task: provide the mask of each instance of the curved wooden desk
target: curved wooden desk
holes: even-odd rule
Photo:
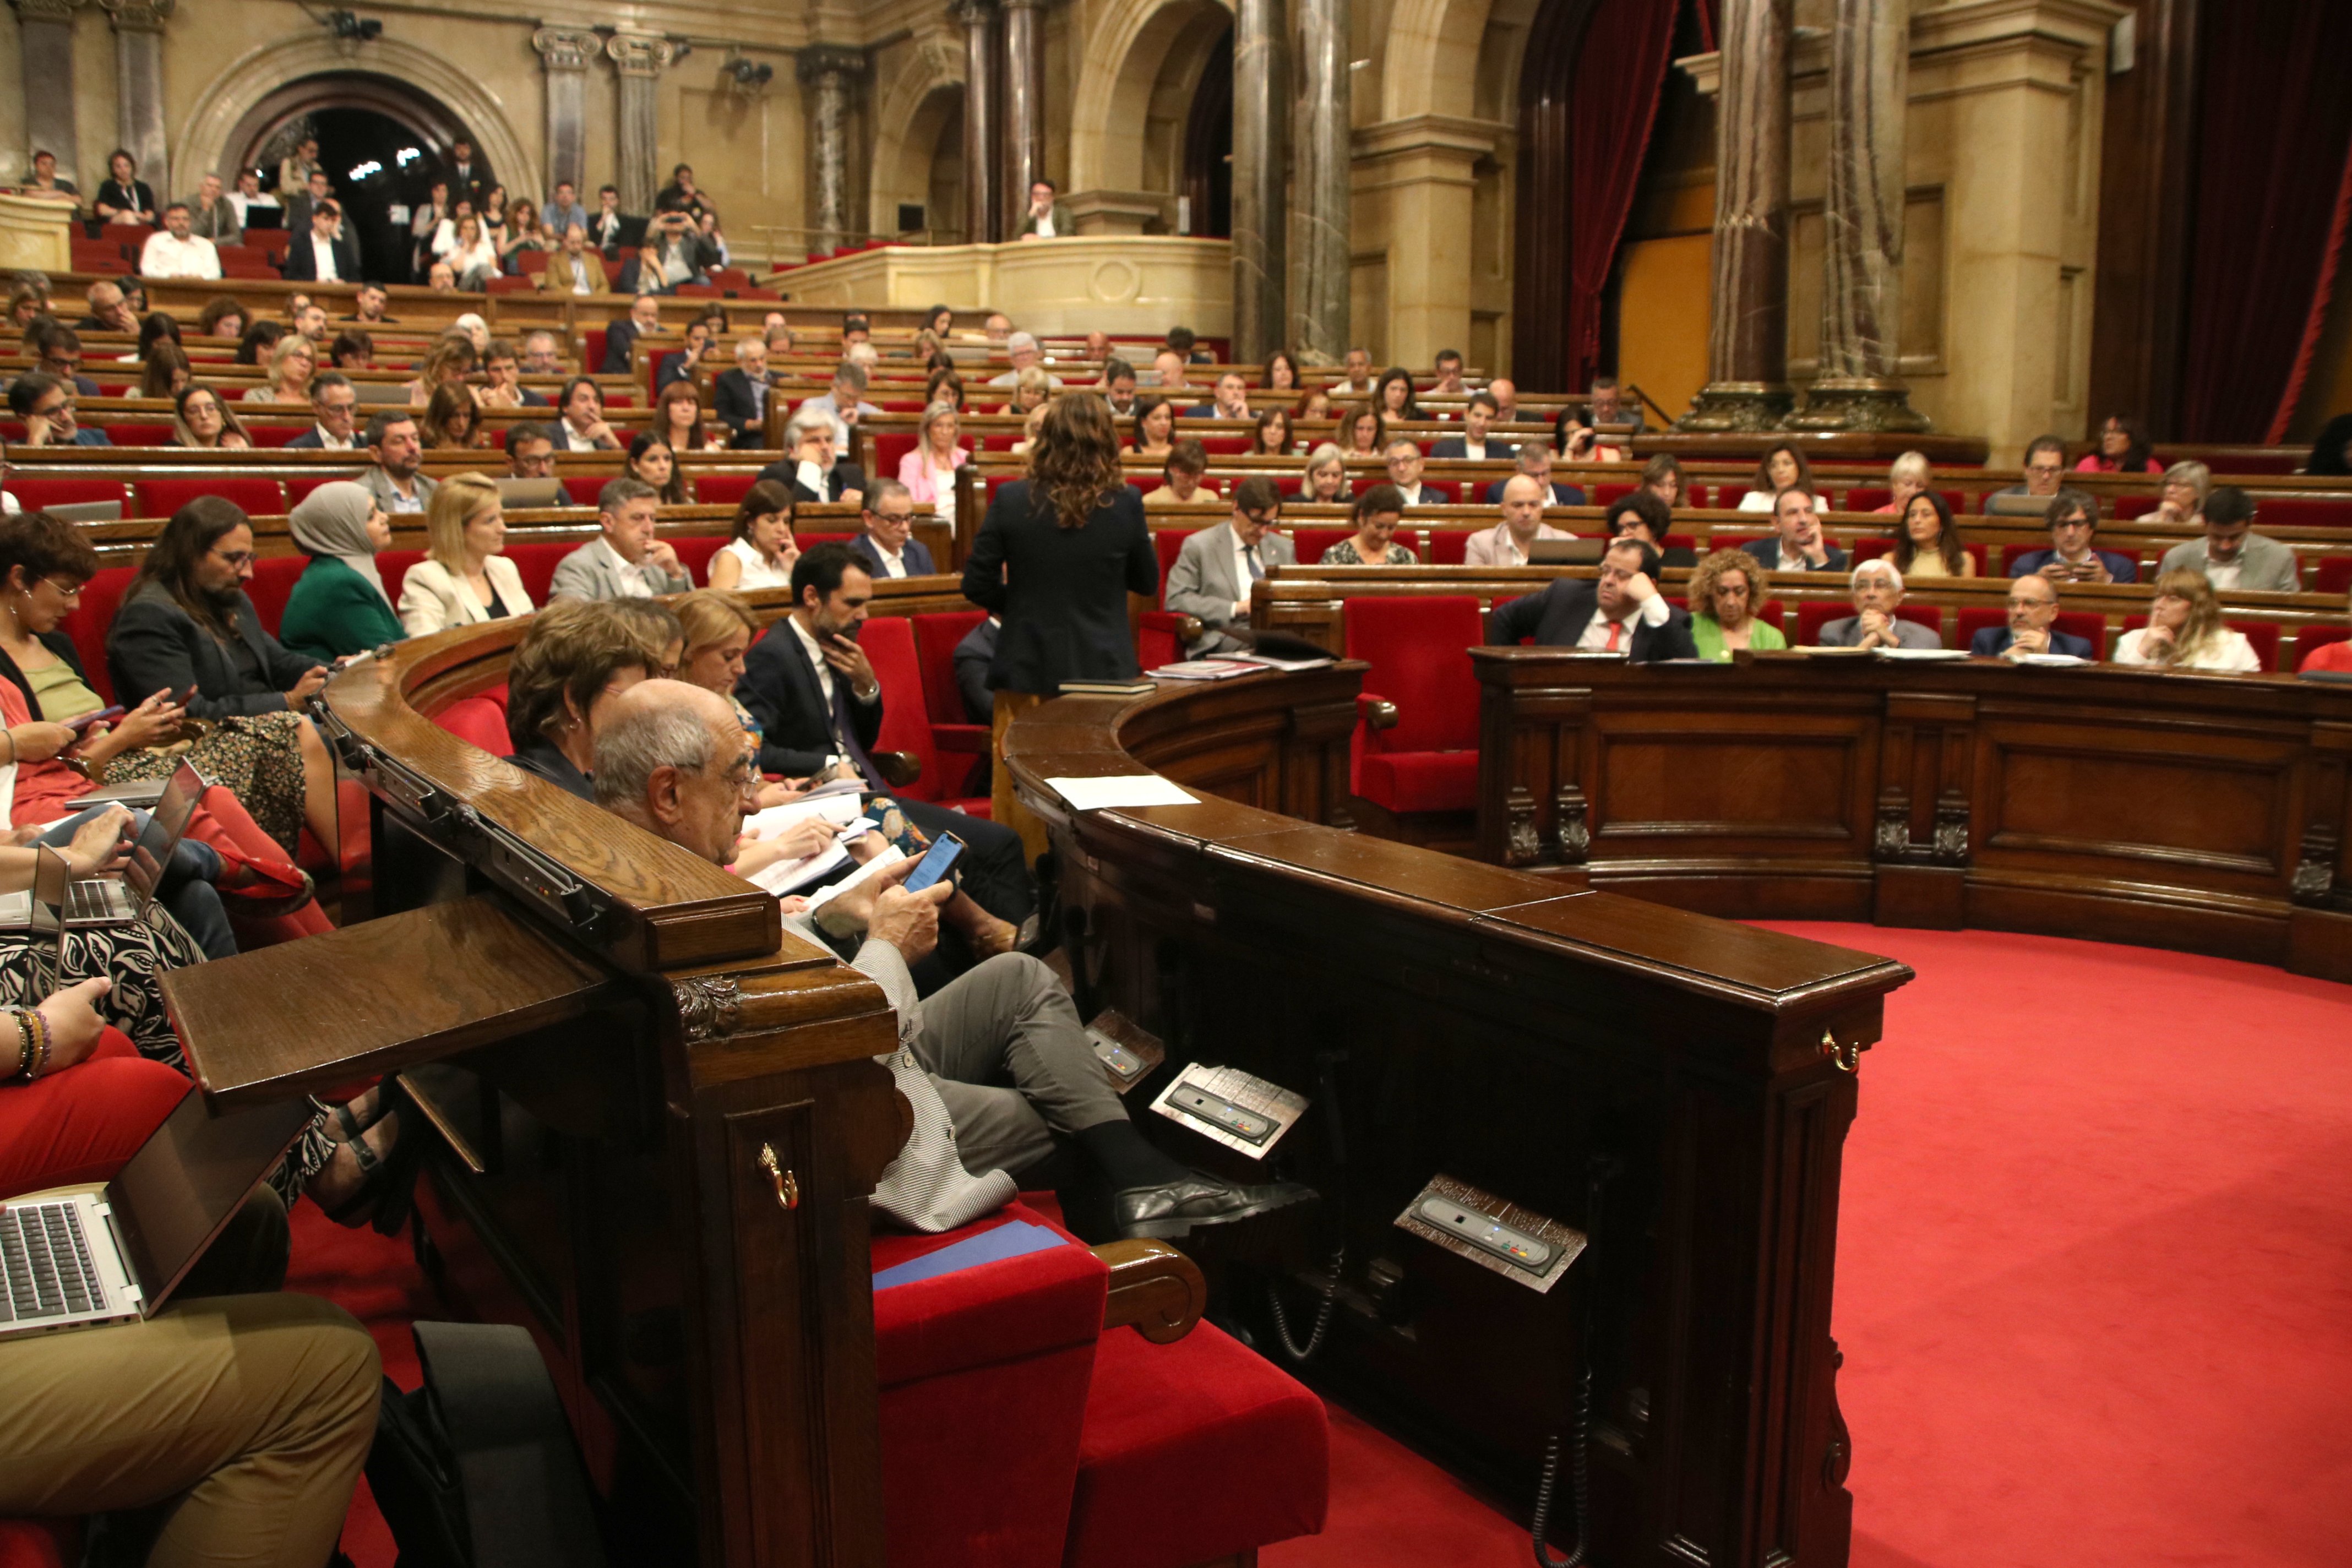
[[[2352,689],[2284,677],[2161,673],[2108,666],[2024,668],[1989,659],[1932,664],[1773,653],[1723,666],[1631,666],[1543,647],[1470,649],[1482,690],[1477,846],[1481,858],[1545,873],[1570,886],[1612,887],[1670,904],[1732,916],[1853,920],[1944,929],[1979,927],[2127,942],[2285,965],[2297,973],[2352,982]]]
[[[1324,1194],[1288,1248],[1242,1255],[1202,1234],[1188,1244],[1274,1354],[1263,1289],[1282,1289],[1303,1322],[1320,1291],[1338,1297],[1328,1340],[1304,1371],[1514,1498],[1531,1504],[1547,1438],[1572,1431],[1580,1377],[1591,1372],[1592,1561],[1614,1564],[1843,1564],[1851,1535],[1847,1436],[1836,1406],[1831,1310],[1843,1137],[1856,1110],[1858,1053],[1880,1037],[1884,997],[1910,975],[1893,962],[1336,829],[1361,664],[1253,677],[1129,700],[1063,697],[1021,715],[1007,732],[1006,761],[1024,804],[1049,825],[1081,1011],[1114,1005],[1162,1037],[1171,1058],[1240,1067],[1307,1096],[1312,1104],[1276,1162]],[[1593,1236],[1591,1248],[1547,1295],[1497,1277],[1393,1224],[1426,1182],[1443,1173]],[[1048,780],[1156,771],[1203,794],[1189,805],[1074,813]],[[1183,1158],[1262,1180],[1243,1158],[1179,1132]]]

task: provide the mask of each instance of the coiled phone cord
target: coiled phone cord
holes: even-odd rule
[[[1549,1438],[1533,1514],[1531,1532],[1534,1560],[1538,1568],[1576,1568],[1586,1562],[1589,1546],[1589,1437],[1592,1378],[1589,1365],[1581,1377],[1573,1430],[1570,1490],[1576,1517],[1577,1539],[1572,1552],[1564,1558],[1554,1556],[1546,1537],[1557,1484],[1560,1455],[1560,1436],[1556,1431]]]
[[[1280,1345],[1293,1362],[1303,1363],[1311,1358],[1323,1344],[1338,1302],[1338,1289],[1344,1266],[1346,1252],[1344,1244],[1332,1255],[1328,1283],[1317,1312],[1313,1328],[1304,1348],[1294,1340],[1277,1285],[1270,1279],[1267,1289],[1269,1303]]]

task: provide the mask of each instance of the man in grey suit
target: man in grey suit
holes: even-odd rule
[[[1235,486],[1231,520],[1187,538],[1165,581],[1164,605],[1169,611],[1191,615],[1202,621],[1205,634],[1187,649],[1193,658],[1240,650],[1251,646],[1228,628],[1247,625],[1251,586],[1270,566],[1296,564],[1295,546],[1274,531],[1279,521],[1280,495],[1272,478],[1254,474]]]
[[[2198,517],[2207,537],[2172,547],[2161,560],[2159,573],[2184,570],[2203,573],[2217,592],[2297,592],[2299,585],[2298,563],[2293,550],[2274,540],[2251,531],[2257,511],[2252,498],[2236,486],[2216,487],[2207,497]]]
[[[373,495],[379,506],[388,513],[420,513],[425,510],[437,482],[421,473],[422,444],[413,416],[404,409],[387,408],[373,416],[365,431],[365,443],[375,460],[358,481]]]
[[[571,552],[557,565],[551,582],[550,599],[571,597],[593,601],[651,596],[688,591],[694,584],[672,545],[655,537],[658,493],[646,482],[625,476],[606,483],[599,494],[601,537]]]
[[[1882,558],[1864,561],[1853,569],[1849,582],[1856,615],[1826,623],[1822,628],[1815,646],[1832,647],[1933,649],[1942,646],[1936,632],[1922,625],[1895,616],[1905,592],[1901,574],[1892,563]]]
[[[1014,1177],[1042,1166],[1066,1137],[1112,1194],[1115,1223],[1123,1237],[1185,1236],[1194,1226],[1230,1223],[1311,1195],[1295,1184],[1243,1186],[1190,1170],[1144,1140],[1101,1070],[1069,993],[1047,966],[1025,953],[1000,953],[919,1000],[909,969],[938,943],[940,909],[956,889],[952,877],[913,893],[901,885],[917,862],[908,861],[833,898],[816,917],[789,913],[784,921],[797,937],[836,952],[880,986],[898,1020],[898,1051],[885,1058],[913,1111],[914,1135],[876,1194],[877,1204],[917,1228],[941,1230],[975,1217],[1014,1195]],[[598,805],[721,867],[730,862],[760,778],[742,749],[740,719],[723,697],[681,681],[644,681],[616,699],[596,735],[593,779]],[[951,1147],[957,1160],[926,1158]]]

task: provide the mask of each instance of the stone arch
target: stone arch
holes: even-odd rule
[[[899,203],[921,203],[928,206],[934,156],[943,134],[962,118],[966,74],[962,49],[950,39],[936,35],[919,40],[907,66],[892,73],[875,111],[876,135],[872,165],[869,230],[881,235],[895,231]]]
[[[509,191],[537,195],[544,189],[542,165],[514,130],[502,99],[450,62],[428,51],[388,37],[362,44],[308,33],[257,47],[226,65],[200,92],[173,142],[171,190],[192,189],[202,174],[222,170],[238,128],[267,99],[307,77],[359,73],[404,85],[420,96],[436,100],[471,133],[492,171]]]
[[[1114,0],[1089,26],[1072,108],[1068,184],[1073,190],[1176,190],[1171,178],[1150,179],[1147,173],[1153,128],[1174,100],[1174,124],[1180,135],[1184,113],[1206,60],[1234,20],[1230,0]],[[1139,114],[1137,106],[1148,104],[1150,111]]]
[[[1475,90],[1488,12],[1495,0],[1399,0],[1391,13],[1381,64],[1381,120],[1394,121],[1433,114],[1465,119],[1475,116]]]

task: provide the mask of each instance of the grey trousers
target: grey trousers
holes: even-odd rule
[[[922,1023],[911,1048],[934,1082],[953,1121],[961,1161],[974,1174],[999,1169],[1016,1174],[1051,1153],[1053,1132],[1072,1133],[1127,1116],[1089,1045],[1069,994],[1047,965],[1023,954],[1003,954],[981,963],[922,1002]]]

